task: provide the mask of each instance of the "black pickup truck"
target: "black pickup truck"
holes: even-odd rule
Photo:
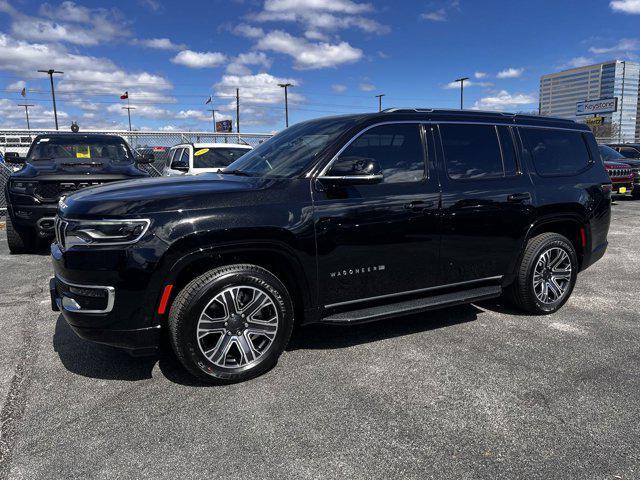
[[[16,152],[6,152],[5,159],[7,163],[24,164],[23,168],[11,175],[5,187],[5,194],[8,208],[7,223],[7,237],[9,248],[12,253],[24,253],[34,250],[42,240],[53,238],[54,219],[60,198],[81,189],[110,182],[137,178],[148,177],[148,173],[138,167],[135,163],[150,163],[154,156],[147,154],[135,157],[126,141],[120,136],[92,134],[60,134],[39,135],[35,138],[25,158],[21,158]]]

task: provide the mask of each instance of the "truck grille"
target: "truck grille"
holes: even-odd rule
[[[612,169],[608,170],[610,177],[628,177],[632,175],[632,171],[631,168],[614,168],[616,169]]]
[[[68,225],[67,221],[60,219],[60,217],[56,216],[54,222],[54,229],[56,241],[61,248],[65,249],[65,232]]]
[[[59,200],[62,195],[65,195],[90,186],[100,185],[105,182],[95,181],[78,181],[56,182],[49,182],[45,181],[43,182],[39,182],[34,192],[36,197],[41,201],[56,202]]]

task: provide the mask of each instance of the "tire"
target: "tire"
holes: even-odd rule
[[[219,384],[241,382],[257,376],[273,367],[289,341],[294,323],[294,310],[292,300],[283,283],[270,272],[258,266],[246,264],[235,264],[214,269],[196,278],[182,289],[171,306],[168,321],[170,341],[178,359],[191,374],[208,383]],[[258,304],[265,304],[262,308],[252,311]]]
[[[35,247],[35,232],[29,232],[29,229],[22,228],[13,225],[12,218],[8,214],[6,217],[6,227],[7,239],[9,250],[12,254],[27,253],[31,253]]]
[[[640,198],[640,186],[637,186],[633,189],[632,194],[632,198],[635,200],[639,200]]]
[[[578,268],[577,256],[574,247],[566,237],[556,233],[543,233],[529,240],[526,246],[518,267],[515,282],[507,288],[507,296],[516,307],[533,314],[542,315],[550,314],[559,310],[569,298],[576,283]],[[559,262],[552,272],[547,269],[557,261]],[[545,288],[547,289],[547,301],[543,301]],[[537,279],[534,283],[534,274]],[[570,266],[570,272],[566,271]],[[547,255],[544,260],[543,255]],[[561,295],[556,294],[561,291]]]

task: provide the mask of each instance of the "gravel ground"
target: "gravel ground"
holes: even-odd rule
[[[640,263],[640,202],[620,201],[614,208],[609,250],[604,259],[580,276],[573,297],[559,313],[546,317],[526,317],[494,303],[462,307],[357,327],[314,326],[299,330],[276,368],[254,381],[225,387],[206,387],[191,380],[170,353],[137,360],[118,350],[82,342],[50,308],[47,289],[50,266],[47,255],[8,256],[4,230],[0,228],[0,406],[0,479],[277,478],[437,479],[506,478],[640,478],[640,340],[638,302]]]

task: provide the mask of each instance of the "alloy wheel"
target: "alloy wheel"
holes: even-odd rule
[[[570,288],[572,276],[572,265],[571,260],[568,254],[564,249],[557,247],[552,247],[542,252],[539,257],[534,269],[533,278],[533,286],[536,297],[542,303],[548,305],[553,304],[561,300],[566,294]]]
[[[236,368],[249,366],[256,363],[272,345],[278,331],[279,315],[274,302],[266,291],[252,286],[242,285],[227,288],[216,294],[203,310],[197,323],[197,340],[200,351],[210,362],[221,368]]]

